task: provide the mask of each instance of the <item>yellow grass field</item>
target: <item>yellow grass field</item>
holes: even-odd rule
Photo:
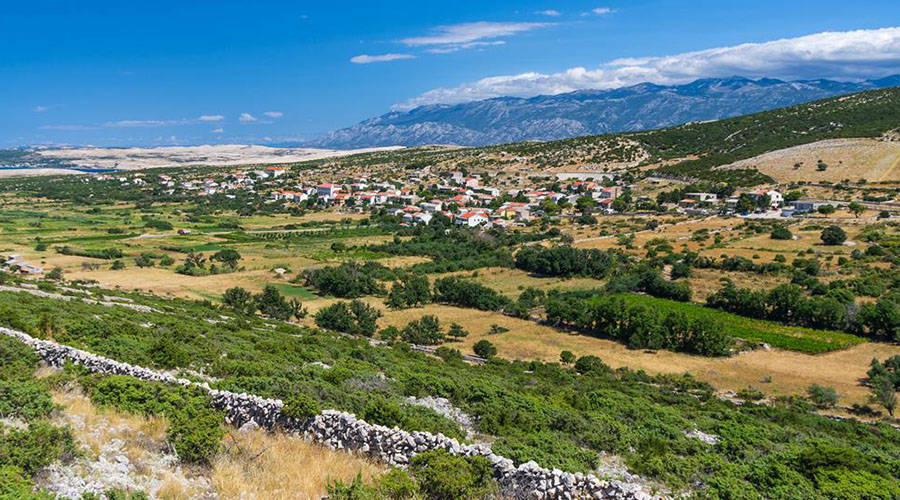
[[[835,182],[848,179],[854,182],[860,179],[871,181],[894,180],[900,178],[900,143],[875,139],[832,139],[766,153],[722,168],[746,168],[755,166],[762,173],[771,177],[780,183],[786,183],[802,181],[813,182]],[[818,171],[817,164],[820,159],[828,165],[825,171]],[[794,167],[797,163],[801,164],[798,169]]]
[[[133,415],[95,406],[77,387],[71,386],[54,391],[53,398],[61,409],[54,418],[57,425],[69,425],[77,441],[87,453],[85,459],[72,466],[81,477],[93,478],[89,463],[102,455],[111,442],[121,443],[120,450],[134,467],[132,477],[138,485],[146,485],[152,498],[164,500],[185,500],[197,498],[245,499],[254,500],[317,500],[327,495],[327,482],[338,480],[348,483],[359,475],[367,482],[386,471],[384,466],[347,452],[335,451],[304,440],[300,437],[257,430],[243,431],[227,429],[221,450],[210,466],[182,466],[170,463],[161,466],[160,455],[167,449],[166,436],[167,421],[162,418]]]

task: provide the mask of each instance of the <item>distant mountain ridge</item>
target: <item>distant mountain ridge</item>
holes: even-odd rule
[[[304,146],[343,149],[399,145],[450,144],[466,146],[478,146],[532,140],[553,140],[579,136],[662,128],[690,122],[715,120],[754,113],[840,95],[900,85],[900,74],[884,78],[859,82],[842,82],[823,79],[788,81],[766,78],[755,80],[742,77],[700,79],[687,84],[666,86],[646,83],[610,90],[581,90],[563,94],[539,96],[530,98],[503,97],[452,105],[426,105],[407,111],[394,111],[327,134],[321,138],[306,142]]]

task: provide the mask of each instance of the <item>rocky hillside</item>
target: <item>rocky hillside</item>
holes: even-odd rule
[[[685,85],[664,86],[647,83],[613,90],[586,90],[563,94],[528,98],[505,97],[453,105],[433,105],[418,107],[408,111],[395,111],[328,134],[311,142],[309,146],[343,149],[394,145],[413,146],[427,144],[445,144],[477,146],[532,140],[552,140],[579,136],[654,129],[698,121],[707,121],[749,114],[840,95],[900,85],[900,74],[892,77],[855,83],[825,80],[787,81],[772,79],[753,80],[740,77],[722,79],[701,79]]]

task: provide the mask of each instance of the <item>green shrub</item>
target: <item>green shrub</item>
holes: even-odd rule
[[[819,408],[833,408],[837,403],[838,399],[838,395],[835,389],[831,387],[824,386],[814,383],[807,388],[807,393],[811,401]]]
[[[497,490],[497,486],[493,478],[493,470],[489,461],[483,457],[463,457],[451,455],[444,450],[438,450],[421,453],[412,458],[410,466],[410,470],[419,485],[420,490],[430,499],[439,500],[449,500],[480,499]]]
[[[43,421],[36,421],[31,423],[26,430],[12,429],[4,429],[0,424],[0,465],[13,465],[19,468],[26,474],[31,475],[58,459],[75,454],[76,448],[73,437],[68,429],[59,428]]]
[[[282,412],[286,417],[303,420],[311,418],[319,414],[320,410],[319,404],[315,399],[308,395],[303,393],[298,393],[285,400]]]
[[[55,496],[41,491],[35,492],[35,486],[19,467],[8,465],[0,465],[0,499],[5,500],[54,500]]]

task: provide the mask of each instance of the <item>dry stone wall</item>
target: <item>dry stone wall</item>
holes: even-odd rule
[[[455,439],[426,432],[407,432],[400,429],[370,424],[345,412],[326,410],[313,418],[302,420],[285,417],[282,412],[283,401],[264,398],[250,394],[216,390],[204,382],[199,383],[141,367],[119,362],[78,349],[34,338],[22,332],[0,327],[0,333],[16,338],[29,346],[48,364],[59,367],[69,361],[94,373],[124,375],[149,381],[200,387],[209,393],[212,406],[224,412],[229,423],[238,427],[247,425],[298,434],[334,449],[362,453],[395,466],[406,467],[412,457],[421,452],[441,449],[455,455],[485,457],[491,462],[497,479],[505,495],[516,500],[590,498],[594,499],[647,500],[660,498],[646,493],[641,486],[613,480],[601,480],[592,475],[542,468],[532,461],[516,467],[512,460],[494,454],[488,446],[461,444]]]

